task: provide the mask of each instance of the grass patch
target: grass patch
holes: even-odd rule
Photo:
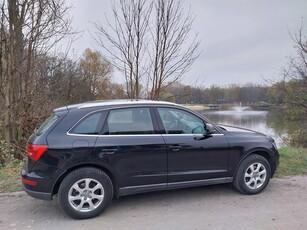
[[[307,148],[301,148],[287,147],[283,147],[279,149],[280,157],[279,162],[280,160],[279,166],[277,170],[276,176],[290,176],[307,174]]]
[[[15,161],[3,167],[0,167],[0,193],[6,193],[10,192],[21,191],[22,189],[21,181],[21,177],[20,173],[22,165],[22,161]]]

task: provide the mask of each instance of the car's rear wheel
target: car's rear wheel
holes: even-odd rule
[[[261,192],[265,189],[268,184],[271,177],[271,168],[269,163],[266,158],[259,155],[253,154],[244,159],[239,166],[236,173],[233,183],[234,187],[239,191],[244,194],[257,194]]]
[[[113,196],[113,188],[112,183],[108,175],[101,170],[95,168],[88,167],[82,168],[73,171],[65,177],[59,189],[59,202],[60,206],[65,213],[71,217],[77,219],[83,219],[90,218],[94,217],[98,215],[109,205],[112,200]]]

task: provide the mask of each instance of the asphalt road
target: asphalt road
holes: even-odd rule
[[[303,176],[280,179],[273,179],[263,193],[253,196],[241,195],[229,185],[221,185],[152,193],[123,197],[118,200],[114,200],[110,207],[102,214],[95,218],[87,220],[73,220],[63,214],[59,207],[56,198],[52,201],[43,201],[34,199],[23,193],[17,193],[9,195],[0,194],[0,229],[69,229],[110,229],[114,230],[123,229],[138,229],[142,230],[151,229],[222,229],[271,229],[307,230],[307,176]]]

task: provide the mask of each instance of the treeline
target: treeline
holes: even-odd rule
[[[10,107],[11,112],[10,117],[11,123],[9,123],[11,129],[15,129],[15,135],[16,139],[11,139],[11,145],[21,149],[25,146],[27,139],[34,129],[48,117],[53,109],[60,106],[94,100],[123,99],[130,98],[126,91],[125,83],[119,84],[112,79],[113,70],[114,66],[97,51],[86,49],[78,60],[74,60],[68,57],[64,54],[53,55],[45,53],[37,53],[35,57],[35,65],[33,65],[31,83],[27,92],[23,92],[24,96],[17,94],[14,90],[15,101],[13,101]],[[234,103],[238,102],[247,103],[256,103],[261,101],[268,102],[268,86],[254,84],[238,85],[230,85],[226,87],[212,86],[208,88],[185,85],[178,82],[174,82],[166,87],[161,93],[159,99],[183,104],[188,103],[200,104],[217,103]],[[0,89],[3,97],[0,97],[0,113],[2,118],[0,125],[0,140],[5,139],[5,133],[10,130],[5,125],[4,119],[8,109],[6,99],[4,92],[7,87],[4,80],[5,74],[1,73],[2,83]],[[146,87],[140,84],[140,98],[148,98]],[[22,151],[14,151],[15,157],[19,158],[22,157]]]
[[[31,86],[32,90],[32,95],[28,99],[22,101],[23,107],[18,108],[17,114],[21,119],[16,121],[20,135],[18,141],[22,145],[24,145],[28,137],[37,125],[41,124],[50,114],[53,109],[60,106],[94,100],[122,99],[129,98],[125,90],[125,84],[119,84],[112,79],[113,69],[112,64],[102,57],[99,52],[86,49],[78,60],[73,60],[64,55],[53,56],[48,54],[37,55],[35,69],[35,80]],[[166,87],[162,92],[159,99],[174,102],[181,104],[212,104],[235,103],[241,102],[250,104],[265,103],[281,108],[289,108],[284,104],[290,96],[286,93],[297,89],[295,87],[302,80],[298,81],[293,80],[286,83],[282,81],[269,86],[251,83],[242,85],[233,84],[225,86],[212,85],[211,87],[187,85],[177,82],[173,83]],[[0,113],[5,114],[5,101],[3,97],[0,98]],[[140,84],[140,98],[147,98],[146,93],[146,88]],[[4,131],[3,126],[0,126],[0,139],[4,139]],[[291,107],[292,114],[296,113],[302,116],[305,115],[298,110],[295,110]],[[288,90],[282,90],[282,86]],[[292,91],[291,95],[295,95]]]
[[[251,83],[242,85],[233,84],[226,86],[220,86],[214,85],[210,87],[202,87],[196,86],[184,85],[180,83],[175,83],[168,87],[166,92],[162,96],[163,99],[176,102],[182,104],[190,103],[199,104],[213,104],[236,103],[240,102],[245,103],[257,103],[262,102],[269,103],[270,101],[268,94],[269,87],[264,85]]]
[[[55,52],[56,46],[63,38],[73,36],[73,31],[71,27],[71,21],[68,13],[70,8],[67,7],[64,0],[39,1],[25,0],[7,0],[0,2],[0,85],[1,134],[8,145],[19,147],[24,147],[25,141],[29,132],[29,127],[39,119],[46,110],[55,103],[55,102],[45,96],[45,92],[49,96],[63,92],[51,87],[52,83],[49,77],[51,73],[57,79],[57,74],[54,67],[64,70],[66,65],[70,65],[72,63],[62,61],[58,54],[51,56],[48,53]],[[15,151],[15,157],[20,157],[21,151]]]
[[[29,136],[36,126],[43,122],[53,109],[60,106],[92,100],[121,98],[125,98],[124,85],[111,82],[112,72],[112,65],[101,56],[98,52],[86,49],[80,59],[76,61],[70,59],[63,55],[52,56],[47,54],[37,55],[36,62],[33,72],[35,72],[35,77],[32,81],[31,88],[31,93],[27,94],[27,97],[19,98],[21,106],[16,107],[14,113],[14,123],[17,127],[17,131],[19,135],[16,141],[18,143],[24,144]],[[0,114],[4,115],[7,109],[5,105],[5,98],[0,96]],[[3,125],[0,125],[0,139],[4,139],[5,130]]]

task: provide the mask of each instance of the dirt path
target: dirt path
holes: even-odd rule
[[[0,195],[0,229],[75,229],[111,229],[115,230],[122,229],[138,229],[142,230],[151,229],[234,229],[278,229],[307,230],[307,177],[298,176],[284,179],[273,179],[265,191],[257,196],[246,196],[240,194],[229,185],[220,185],[145,194],[123,197],[118,200],[114,200],[110,207],[101,215],[93,219],[78,221],[70,219],[61,212],[56,199],[50,202],[33,199],[23,193],[19,193],[12,196]]]

